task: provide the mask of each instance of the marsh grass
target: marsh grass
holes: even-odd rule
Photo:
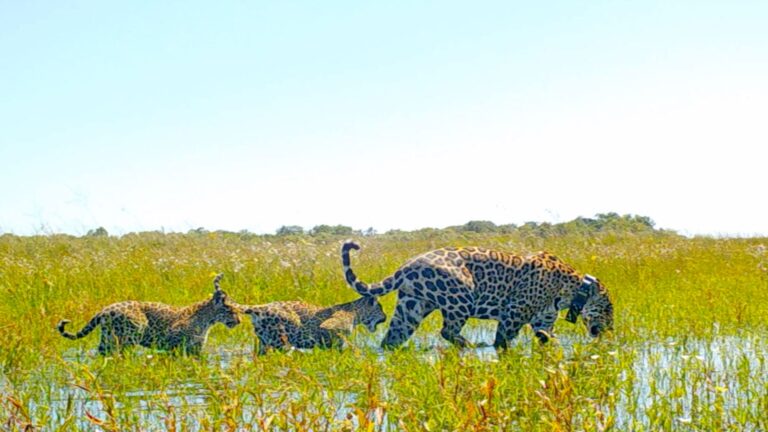
[[[254,357],[252,330],[247,322],[231,331],[216,325],[201,358],[183,357],[139,348],[122,357],[102,358],[95,355],[96,334],[75,342],[59,337],[55,322],[68,317],[77,328],[108,303],[130,299],[185,305],[210,296],[212,274],[224,271],[223,289],[239,302],[249,304],[297,298],[326,306],[356,297],[343,281],[338,254],[342,239],[333,237],[256,238],[225,234],[147,234],[112,237],[78,238],[64,236],[0,237],[0,429],[21,430],[32,427],[47,430],[511,430],[768,430],[768,329],[768,254],[764,239],[688,239],[672,235],[632,234],[569,235],[547,238],[511,234],[506,236],[427,231],[360,238],[363,249],[352,258],[360,277],[370,282],[385,277],[412,255],[440,246],[481,245],[515,252],[552,251],[581,271],[596,275],[607,284],[615,302],[616,332],[595,342],[586,336],[583,327],[557,322],[557,342],[543,347],[534,343],[529,330],[524,331],[507,352],[498,355],[490,348],[459,350],[439,339],[440,317],[429,316],[406,349],[386,353],[377,348],[384,328],[371,335],[359,329],[344,350],[275,353]],[[473,342],[492,343],[494,327],[490,322],[471,320],[464,333]],[[396,296],[382,299],[390,317]]]

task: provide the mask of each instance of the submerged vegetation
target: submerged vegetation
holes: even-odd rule
[[[99,229],[82,238],[57,235],[26,237],[0,235],[0,429],[21,430],[31,427],[49,430],[197,430],[500,430],[767,430],[768,402],[768,239],[687,238],[654,229],[650,219],[609,214],[555,225],[498,226],[480,221],[446,229],[411,232],[349,232],[338,226],[303,231],[290,226],[279,235],[193,231],[186,234],[144,233],[114,237]],[[62,338],[54,328],[59,319],[68,318],[76,328],[108,303],[130,299],[185,305],[209,296],[211,275],[224,271],[223,287],[234,300],[246,304],[299,299],[325,306],[357,298],[342,277],[339,248],[346,235],[357,235],[364,251],[355,257],[360,276],[369,281],[385,277],[411,256],[437,247],[478,245],[519,253],[548,249],[581,271],[598,276],[609,288],[615,304],[615,332],[593,341],[582,326],[559,320],[554,328],[559,340],[541,347],[527,328],[503,354],[486,347],[458,350],[439,338],[440,314],[429,316],[404,350],[388,352],[378,349],[385,325],[372,335],[360,328],[344,350],[277,352],[256,358],[251,325],[213,327],[202,358],[178,356],[141,348],[117,358],[96,356],[97,335],[74,341]],[[463,334],[479,345],[493,343],[494,323],[472,319]],[[381,299],[386,312],[391,317],[395,294]]]

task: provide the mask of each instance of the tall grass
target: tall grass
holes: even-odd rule
[[[210,296],[212,273],[225,272],[222,288],[241,304],[296,299],[327,305],[353,299],[357,295],[344,284],[338,254],[341,237],[255,238],[224,234],[171,234],[149,233],[120,237],[73,238],[68,236],[0,237],[0,428],[18,430],[33,426],[50,430],[186,430],[190,429],[313,430],[722,430],[768,430],[768,335],[765,319],[768,315],[768,239],[710,239],[648,234],[569,235],[547,238],[517,234],[498,235],[430,231],[359,238],[363,249],[352,258],[360,278],[372,282],[390,274],[410,256],[440,246],[476,245],[523,253],[546,249],[605,282],[615,300],[615,333],[593,342],[582,327],[557,322],[558,342],[541,347],[526,329],[503,355],[486,348],[459,350],[439,339],[440,315],[427,318],[405,350],[385,353],[377,348],[384,329],[372,336],[360,330],[345,350],[276,353],[254,358],[252,330],[247,322],[235,329],[213,328],[203,358],[181,357],[139,348],[120,358],[96,357],[97,335],[76,341],[64,340],[54,328],[58,319],[69,318],[77,328],[108,303],[133,299],[184,305]],[[493,323],[472,319],[464,333],[474,342],[493,342]],[[390,317],[396,296],[382,299]]]

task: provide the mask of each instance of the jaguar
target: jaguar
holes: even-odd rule
[[[291,347],[306,349],[317,347],[322,348],[343,347],[344,337],[350,333],[356,325],[364,325],[370,332],[374,332],[377,326],[386,320],[386,316],[381,305],[375,296],[364,295],[356,300],[328,307],[323,307],[300,301],[279,301],[260,305],[240,306],[240,311],[251,318],[258,344],[257,353],[262,356],[269,349],[285,350]]]
[[[351,266],[350,250],[360,250],[360,245],[348,239],[342,246],[341,255],[346,282],[361,295],[380,296],[398,290],[398,298],[394,314],[382,343],[383,348],[395,348],[408,340],[426,316],[438,309],[443,317],[442,338],[458,346],[467,346],[468,342],[460,333],[467,320],[471,317],[498,321],[494,344],[497,349],[503,349],[516,337],[523,326],[530,323],[538,340],[544,344],[551,338],[553,326],[561,310],[569,310],[566,319],[574,324],[581,315],[591,336],[596,337],[613,326],[613,304],[603,283],[593,276],[580,274],[562,260],[547,252],[523,256],[478,247],[440,248],[411,258],[392,275],[379,282],[369,284],[359,280]]]
[[[217,323],[222,323],[231,329],[241,323],[236,307],[219,285],[224,274],[218,274],[214,279],[214,292],[212,298],[184,307],[178,307],[156,302],[124,301],[109,305],[93,316],[87,324],[76,334],[66,331],[65,327],[69,320],[61,320],[57,325],[58,331],[66,338],[75,340],[85,337],[97,327],[102,327],[98,353],[102,355],[110,355],[116,351],[121,352],[131,346],[137,345],[165,350],[179,350],[186,354],[199,355],[206,340],[210,328]]]

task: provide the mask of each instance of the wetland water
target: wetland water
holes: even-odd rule
[[[685,338],[650,341],[606,347],[579,336],[560,336],[558,341],[563,361],[581,364],[603,362],[615,373],[610,374],[615,390],[612,403],[601,408],[611,415],[618,430],[641,430],[643,425],[658,424],[658,415],[673,416],[670,420],[675,427],[686,428],[703,415],[702,406],[715,406],[722,415],[748,417],[760,408],[757,401],[765,401],[768,350],[765,335],[716,335],[706,339]],[[240,423],[269,427],[269,415],[281,411],[292,411],[296,421],[301,422],[303,417],[322,418],[328,427],[334,428],[346,421],[353,426],[357,424],[356,409],[362,402],[360,393],[323,387],[326,378],[321,370],[310,377],[302,376],[303,371],[289,368],[278,369],[275,376],[267,378],[282,381],[310,379],[319,384],[311,396],[290,390],[264,391],[258,394],[247,391],[248,381],[255,379],[248,370],[255,360],[250,349],[236,351],[217,351],[207,356],[203,366],[217,371],[216,375],[201,381],[180,379],[154,383],[133,383],[131,390],[112,397],[108,384],[95,393],[92,386],[99,382],[99,377],[94,377],[90,384],[47,378],[49,371],[41,370],[29,377],[29,385],[36,386],[50,385],[43,400],[36,400],[29,410],[38,412],[47,411],[46,423],[52,426],[66,423],[79,429],[92,429],[95,419],[107,419],[116,412],[129,412],[133,423],[143,425],[150,429],[168,429],[172,424],[181,429],[199,429],[207,427],[194,418],[204,418],[211,408],[220,409],[224,388],[246,387],[237,399]],[[457,356],[438,335],[417,335],[413,338],[416,361],[434,365],[448,355]],[[467,361],[498,363],[501,356],[489,345],[459,350],[458,355]],[[527,334],[516,338],[511,350],[524,357],[538,356],[541,351]],[[75,368],[79,365],[106,361],[119,362],[119,359],[104,360],[74,349],[65,354],[63,361]],[[465,336],[482,345],[493,340],[494,330],[487,326],[466,328]],[[354,344],[376,351],[378,361],[384,363],[390,354],[376,348],[377,336],[359,335]],[[379,412],[371,414],[384,430],[390,429],[386,413]],[[379,383],[383,400],[387,398],[392,383],[383,377]],[[314,352],[288,352],[271,356],[314,356]],[[141,352],[134,354],[151,360],[158,354]],[[167,361],[187,362],[196,360],[167,358]],[[0,387],[11,386],[4,376]],[[746,420],[741,425],[745,427],[755,426]]]

